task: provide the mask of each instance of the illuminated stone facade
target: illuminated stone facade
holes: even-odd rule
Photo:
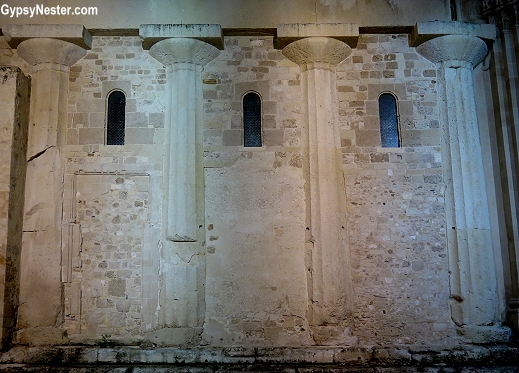
[[[514,32],[483,22],[472,2],[438,1],[366,2],[340,0],[333,2],[287,2],[285,9],[228,3],[220,9],[191,9],[188,2],[138,4],[123,22],[98,4],[100,15],[88,17],[2,18],[2,143],[5,149],[2,161],[0,252],[3,346],[2,363],[41,363],[42,356],[52,356],[66,364],[129,363],[244,364],[338,364],[368,367],[381,366],[455,364],[452,360],[427,357],[459,350],[468,364],[494,364],[495,350],[473,345],[509,343],[517,331],[516,187],[515,111],[516,72],[507,70],[515,57]],[[251,91],[261,98],[261,147],[244,147],[243,97]],[[400,147],[381,146],[379,96],[385,93],[395,97]],[[108,99],[114,91],[124,92],[124,145],[107,145]],[[511,366],[518,350],[501,346],[502,366]],[[184,17],[162,15],[182,8]],[[229,12],[245,12],[244,18],[229,18]]]

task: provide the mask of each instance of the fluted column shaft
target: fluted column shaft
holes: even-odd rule
[[[474,36],[458,35],[446,35],[428,41],[417,47],[417,51],[428,59],[436,63],[438,71],[439,110],[442,134],[442,153],[444,168],[444,180],[446,184],[446,206],[447,234],[451,277],[452,317],[457,326],[464,327],[491,325],[498,321],[497,308],[497,281],[493,245],[490,228],[489,209],[483,164],[483,157],[476,110],[472,69],[484,58],[488,51],[484,41]]]
[[[86,50],[82,47],[63,40],[44,38],[32,38],[24,41],[17,46],[18,55],[33,66],[30,121],[28,136],[27,170],[25,194],[23,237],[23,245],[21,259],[20,305],[18,311],[19,342],[26,343],[28,338],[32,343],[59,343],[63,341],[63,331],[55,328],[63,322],[63,285],[61,281],[61,238],[63,194],[64,160],[63,153],[67,118],[69,68],[86,54]]]
[[[204,316],[204,288],[205,265],[199,256],[203,256],[203,243],[205,235],[204,224],[203,126],[203,110],[201,86],[201,70],[204,65],[218,56],[219,50],[210,44],[194,39],[180,37],[166,39],[154,44],[150,49],[150,54],[167,67],[167,101],[164,173],[163,217],[165,238],[163,248],[161,270],[159,326],[177,328],[202,326]]]
[[[335,67],[351,53],[351,48],[346,44],[338,40],[326,37],[311,37],[292,42],[283,49],[283,55],[301,66],[301,75],[303,99],[303,121],[302,144],[304,155],[304,176],[306,180],[307,222],[307,246],[309,254],[308,265],[311,271],[309,294],[310,321],[313,326],[343,324],[351,313],[352,296],[347,237],[347,219],[345,205],[345,189],[340,146],[340,132],[337,118],[338,108]]]

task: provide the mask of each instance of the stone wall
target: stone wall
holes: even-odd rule
[[[301,68],[275,49],[272,37],[227,36],[221,55],[204,67],[201,74],[204,121],[205,237],[195,252],[170,251],[163,227],[165,135],[164,123],[168,111],[167,69],[142,48],[141,38],[131,36],[94,36],[91,52],[70,68],[64,178],[61,281],[64,289],[64,328],[69,343],[169,345],[248,345],[293,346],[321,344],[311,325],[312,282],[311,241],[307,236],[307,201],[305,196],[304,151],[302,142],[303,106]],[[387,344],[457,344],[449,307],[449,280],[445,220],[445,205],[437,90],[436,67],[410,47],[407,34],[362,34],[351,55],[337,67],[336,76],[343,169],[346,188],[348,234],[353,292],[351,301],[353,312],[339,322],[351,335],[341,336],[343,343],[364,345]],[[106,97],[116,88],[126,94],[126,145],[106,145]],[[400,148],[383,148],[380,141],[378,96],[387,91],[397,98],[401,143]],[[257,92],[262,100],[262,147],[243,147],[242,98],[247,92]],[[350,269],[346,268],[332,275],[342,278]]]
[[[452,342],[453,332],[449,316],[449,288],[440,143],[436,90],[435,67],[408,46],[407,35],[361,35],[357,48],[336,70],[344,170],[347,189],[349,229],[354,281],[354,334],[364,343],[415,343],[423,341]],[[304,310],[304,301],[309,302],[300,268],[304,265],[304,228],[303,174],[301,168],[301,112],[299,68],[271,47],[271,38],[226,38],[226,50],[206,68],[206,80],[217,84],[205,86],[206,134],[206,188],[207,218],[214,230],[208,232],[208,280],[214,276],[218,281],[208,281],[207,326],[221,338],[220,342],[247,341],[256,342],[258,336],[276,344],[290,344],[289,335],[296,335],[308,329],[297,308]],[[265,143],[262,149],[243,148],[240,99],[247,90],[257,91],[262,96]],[[391,92],[397,97],[402,148],[381,148],[378,114],[378,96],[383,92]],[[281,304],[274,292],[269,295],[268,288],[280,290],[275,274],[283,272],[290,307],[272,307],[269,302]],[[213,314],[227,315],[224,327],[215,324]],[[253,300],[259,293],[263,302],[254,304]],[[297,343],[315,343],[310,339],[302,338]],[[287,248],[293,248],[289,259],[284,256]],[[258,318],[258,311],[267,313],[263,321]],[[283,266],[278,270],[272,270],[272,262]],[[291,297],[301,299],[298,307]],[[288,214],[290,223],[281,219]],[[284,195],[284,187],[292,191]],[[286,248],[285,239],[292,244]]]
[[[0,120],[0,143],[2,150],[0,164],[0,287],[0,320],[2,328],[2,348],[9,346],[16,322],[16,315],[18,304],[18,294],[20,278],[20,255],[22,247],[22,227],[26,168],[27,136],[29,117],[30,79],[25,76],[20,69],[13,67],[2,67],[0,71],[0,110],[2,114]]]
[[[75,258],[65,270],[72,275],[65,280],[66,316],[65,326],[72,340],[124,340],[126,344],[140,339],[140,335],[156,326],[158,297],[159,257],[161,218],[163,143],[165,98],[165,69],[142,49],[140,39],[136,37],[94,37],[92,49],[87,56],[71,68],[70,74],[64,209],[64,223],[68,228],[71,247],[67,250]],[[126,122],[125,145],[105,145],[106,96],[114,89],[122,90],[126,97]],[[74,234],[80,234],[81,240],[74,240]]]
[[[205,131],[205,154],[207,246],[207,298],[205,338],[212,344],[231,344],[235,343],[289,345],[311,343],[306,317],[308,299],[305,269],[305,209],[301,153],[299,147],[300,135],[299,68],[282,56],[281,52],[273,48],[272,38],[226,37],[225,49],[218,58],[206,67],[204,77],[206,82],[217,83],[204,85]],[[246,149],[243,144],[242,98],[249,91],[258,93],[262,100],[263,147]]]
[[[436,71],[434,65],[417,54],[414,49],[409,47],[407,35],[361,35],[358,45],[349,58],[337,68],[344,173],[346,182],[355,298],[354,317],[355,333],[363,343],[384,342],[414,343],[424,340],[424,333],[428,341],[447,342],[452,335],[449,313],[449,295],[448,260],[445,231],[445,207],[436,88]],[[381,148],[378,97],[383,92],[393,93],[397,98],[401,143],[401,148]]]
[[[211,344],[260,344],[289,345],[314,344],[308,325],[308,285],[306,272],[304,179],[302,170],[300,68],[274,49],[271,37],[226,37],[224,51],[203,70],[205,182],[206,188],[206,257],[205,283],[205,327],[202,339]],[[453,333],[449,318],[449,296],[442,172],[436,90],[435,67],[408,46],[407,35],[362,35],[354,52],[336,69],[343,162],[347,191],[350,244],[352,252],[354,292],[353,334],[364,343],[406,343],[450,341]],[[67,142],[67,167],[64,222],[82,235],[82,246],[71,250],[81,259],[71,267],[72,277],[66,282],[67,326],[72,337],[100,339],[102,335],[127,341],[136,340],[157,326],[160,266],[163,139],[166,70],[142,49],[138,37],[95,37],[92,51],[71,69]],[[127,98],[127,130],[125,146],[104,146],[106,95],[115,88],[124,90]],[[402,148],[381,148],[378,117],[378,95],[387,91],[397,96]],[[262,98],[263,144],[262,148],[243,148],[242,96],[249,91],[257,92]]]

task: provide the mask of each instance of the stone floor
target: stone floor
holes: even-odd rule
[[[212,347],[186,348],[145,348],[120,346],[112,347],[95,347],[77,346],[55,347],[15,347],[0,355],[0,370],[7,372],[199,372],[236,372],[243,371],[266,372],[396,372],[425,372],[429,373],[474,372],[519,372],[519,347],[508,345],[475,346],[468,345],[449,348],[442,347],[404,346],[391,348],[381,347],[370,348],[354,347],[236,347],[216,348]]]

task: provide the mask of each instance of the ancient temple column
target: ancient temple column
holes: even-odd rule
[[[18,342],[38,344],[60,343],[64,342],[63,330],[56,328],[63,322],[63,288],[61,280],[61,237],[64,164],[63,152],[67,119],[69,67],[86,55],[86,49],[91,47],[91,36],[82,25],[7,25],[2,28],[7,41],[12,48],[17,48],[18,55],[33,66],[30,119],[28,137],[27,164],[23,232],[23,243],[21,257],[20,305],[18,311]]]
[[[203,284],[205,280],[204,241],[205,235],[204,216],[203,143],[203,112],[201,82],[202,67],[219,55],[220,51],[214,45],[224,47],[220,25],[142,25],[140,30],[144,48],[149,47],[150,55],[167,67],[167,101],[164,172],[163,207],[163,230],[165,239],[162,243],[161,284],[159,323],[162,327],[181,328],[199,327],[203,324],[205,308]],[[173,333],[173,339],[188,339],[192,337]]]
[[[340,131],[338,119],[338,106],[335,69],[338,64],[351,54],[352,49],[346,42],[329,36],[340,35],[344,38],[351,37],[345,41],[355,42],[358,31],[356,25],[278,25],[278,47],[283,47],[283,55],[300,66],[301,74],[303,124],[302,137],[302,144],[304,159],[303,169],[306,182],[307,219],[307,264],[310,273],[309,282],[309,296],[310,322],[314,329],[313,334],[317,341],[323,344],[336,343],[347,335],[352,308],[352,295],[347,228],[347,217],[345,205],[345,188],[340,145]],[[283,46],[284,41],[291,41],[288,45]]]
[[[475,104],[474,88],[472,69],[481,62],[488,52],[485,40],[494,38],[495,32],[492,25],[473,25],[458,23],[427,22],[416,25],[413,35],[414,45],[417,45],[417,52],[436,64],[438,72],[438,94],[442,141],[443,174],[445,185],[447,242],[449,254],[452,320],[458,327],[458,332],[466,339],[473,342],[507,339],[509,330],[499,327],[500,319],[498,303],[503,300],[498,299],[498,282],[494,257],[498,251],[494,250],[490,227],[489,209],[483,164],[483,156]]]

